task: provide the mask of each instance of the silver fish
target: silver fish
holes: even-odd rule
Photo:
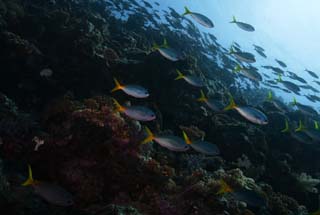
[[[189,145],[196,151],[207,155],[211,155],[213,156],[221,154],[219,148],[215,144],[205,141],[194,141],[196,142],[193,142]]]
[[[213,28],[214,26],[213,22],[207,17],[199,13],[191,12],[186,6],[185,8],[185,12],[181,15],[185,16],[183,15],[191,15],[192,18],[197,22],[203,26],[209,28]]]
[[[148,90],[141,86],[137,85],[121,85],[117,79],[115,77],[114,79],[115,84],[116,86],[110,91],[113,92],[114,92],[118,90],[122,90],[123,91],[127,94],[136,98],[146,98],[150,95],[149,94]]]
[[[233,20],[229,23],[234,23],[240,28],[243,30],[250,32],[256,31],[255,30],[255,29],[252,25],[242,22],[237,21],[235,17],[236,16],[233,16]]]

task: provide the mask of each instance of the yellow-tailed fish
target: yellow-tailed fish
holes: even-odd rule
[[[176,80],[184,79],[186,82],[193,86],[198,87],[203,87],[204,85],[204,83],[199,77],[191,75],[184,75],[181,71],[180,72],[177,68],[176,71],[178,75],[175,79]]]
[[[209,28],[213,28],[214,26],[213,22],[207,17],[199,13],[193,12],[192,12],[186,7],[184,7],[185,11],[182,15],[182,16],[189,15],[197,22],[203,26]]]
[[[147,143],[153,141],[157,142],[160,146],[164,147],[172,151],[185,151],[189,149],[189,146],[185,143],[183,139],[179,137],[171,135],[154,135],[148,127],[145,127],[146,133],[147,133],[147,137],[142,141],[142,144],[146,144]]]
[[[219,195],[221,195],[234,192],[232,188],[222,179],[220,181],[220,188],[216,194]]]
[[[247,52],[235,51],[233,47],[231,47],[229,53],[234,56],[240,61],[242,61],[248,63],[255,63],[256,61],[255,56],[252,54]]]
[[[110,91],[113,92],[114,92],[118,90],[121,90],[127,94],[136,98],[146,98],[150,95],[149,94],[148,90],[138,85],[121,85],[119,81],[115,78],[114,79],[115,84],[116,86]]]
[[[28,175],[29,173],[28,179],[21,185],[24,186],[32,186],[34,190],[35,193],[44,199],[48,202],[55,205],[62,206],[70,206],[74,203],[72,195],[61,187],[57,185],[45,182],[38,181],[33,179],[31,166],[29,164],[28,167]]]
[[[178,61],[180,58],[180,54],[175,50],[169,47],[169,46],[166,39],[164,39],[164,41],[162,45],[160,45],[154,44],[152,48],[153,51],[159,51],[160,54],[167,59],[171,61]]]
[[[250,32],[256,31],[255,30],[255,29],[252,25],[242,22],[237,21],[235,17],[236,16],[233,16],[233,20],[229,23],[234,23],[240,28],[243,30]]]
[[[249,79],[253,81],[258,82],[262,80],[262,76],[259,73],[249,69],[242,67],[239,65],[237,65],[234,70],[234,72],[241,72],[241,76],[242,75]]]
[[[155,113],[150,109],[146,107],[142,106],[132,106],[126,107],[119,104],[117,100],[113,99],[113,101],[116,107],[116,110],[124,114],[133,119],[140,121],[151,121],[155,119],[156,117]]]
[[[319,143],[320,141],[320,132],[317,128],[317,124],[315,120],[315,129],[307,129],[303,124],[301,120],[299,122],[299,126],[296,130],[296,132],[301,131],[308,135],[311,139],[312,137],[313,142],[312,142],[309,144],[314,143]]]
[[[269,91],[268,94],[267,99],[268,101],[272,101],[273,99],[272,91]]]
[[[207,98],[202,90],[200,91],[201,95],[200,98],[197,99],[197,101],[206,103],[210,109],[211,109],[216,112],[219,112],[223,110],[223,104],[218,101],[213,99]]]
[[[293,101],[291,104],[294,106],[295,106],[304,114],[312,117],[313,116],[317,116],[318,114],[319,113],[310,106],[302,104],[298,102],[297,101],[295,97],[294,96]]]
[[[266,115],[260,111],[252,107],[244,106],[237,106],[235,103],[233,98],[231,94],[230,95],[230,104],[226,107],[224,109],[225,111],[229,110],[234,109],[241,115],[249,121],[256,124],[264,125],[268,124],[268,119]]]
[[[200,140],[196,141],[191,141],[185,132],[183,130],[183,136],[186,143],[192,147],[195,151],[208,155],[214,156],[220,154],[220,150],[219,149],[215,144],[205,141]]]

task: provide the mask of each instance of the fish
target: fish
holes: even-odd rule
[[[230,95],[230,104],[226,107],[224,109],[225,111],[229,110],[234,109],[242,116],[249,121],[255,124],[264,125],[268,124],[268,119],[266,115],[262,112],[252,107],[244,106],[237,106],[231,94]]]
[[[319,79],[319,76],[315,73],[307,69],[303,70],[309,73],[308,74],[314,78]]]
[[[320,135],[319,126],[317,122],[318,121],[314,121],[314,124],[315,128],[313,129],[307,129],[303,124],[301,120],[299,122],[299,127],[294,131],[298,132],[301,131],[305,133],[311,138],[312,138],[313,142],[318,142],[319,144],[320,140]]]
[[[298,94],[300,91],[300,87],[293,83],[288,81],[283,81],[282,78],[281,74],[278,75],[278,79],[277,81],[281,83],[283,83],[281,84],[289,90],[293,92]]]
[[[233,20],[229,23],[234,23],[240,28],[245,31],[251,32],[255,31],[255,29],[252,25],[242,22],[237,21],[235,17],[236,16],[233,16]]]
[[[262,76],[257,72],[253,70],[243,67],[242,67],[239,65],[237,65],[233,71],[236,72],[241,72],[242,75],[253,81],[257,82],[262,81]]]
[[[127,94],[136,98],[146,98],[150,95],[149,94],[148,90],[141,86],[137,85],[121,85],[117,79],[115,77],[114,80],[116,86],[111,90],[111,92],[115,92],[116,91],[121,90]]]
[[[265,52],[264,48],[263,48],[260,46],[253,44],[253,45],[256,51],[257,50],[258,50],[262,52]]]
[[[204,87],[205,85],[203,81],[198,77],[193,75],[186,75],[182,74],[182,72],[180,70],[176,69],[176,71],[178,75],[175,79],[176,80],[184,79],[186,82],[193,86],[198,87]]]
[[[40,76],[45,78],[49,78],[53,75],[53,71],[51,69],[47,68],[40,71]]]
[[[207,98],[203,91],[201,89],[200,94],[201,92],[200,98],[196,99],[198,100],[196,101],[203,102],[212,110],[216,112],[219,112],[223,110],[223,106],[222,103],[214,99]]]
[[[314,80],[313,82],[317,83],[320,87],[320,81],[318,81]]]
[[[286,68],[287,66],[284,62],[277,59],[274,60],[281,66],[281,67]]]
[[[149,142],[154,141],[158,143],[159,145],[172,151],[180,152],[187,151],[190,147],[185,142],[182,138],[172,135],[154,135],[148,127],[145,127],[146,133],[147,133],[147,137],[142,141],[142,144],[145,144]]]
[[[261,56],[265,58],[267,58],[266,54],[263,52],[259,50],[255,49],[256,52]]]
[[[121,106],[115,98],[112,99],[116,107],[116,110],[122,113],[123,113],[130,118],[140,121],[151,121],[157,118],[154,112],[150,109],[146,107],[142,106],[128,106],[130,107]]]
[[[293,98],[293,100],[292,105],[297,107],[303,114],[310,116],[317,116],[318,114],[319,113],[310,106],[302,104],[298,102],[297,102],[296,98]]]
[[[320,91],[313,87],[309,85],[302,85],[298,86],[304,89],[307,89],[313,91],[315,93],[320,93]]]
[[[61,187],[55,184],[40,181],[36,180],[33,179],[32,170],[30,165],[28,165],[28,178],[23,184],[22,182],[22,186],[31,186],[36,194],[38,195],[48,202],[48,203],[59,206],[63,206],[65,207],[70,206],[74,204],[73,197],[71,194]]]
[[[307,81],[300,77],[294,73],[293,72],[287,71],[290,75],[289,78],[294,79],[292,80],[296,80],[302,83],[307,84]]]
[[[236,58],[237,59],[244,62],[249,63],[255,63],[256,61],[254,55],[250,53],[247,52],[235,51],[232,46],[230,49],[230,54],[235,56]]]
[[[290,133],[290,136],[294,139],[301,143],[308,144],[312,144],[313,142],[312,138],[306,134],[307,133],[302,132],[302,127],[301,129],[299,125],[299,127],[293,131],[291,131],[289,127],[289,123],[287,119],[285,121],[285,128],[282,130],[280,131],[283,133]]]
[[[269,66],[261,66],[266,69],[270,69],[274,71],[274,73],[278,75],[281,74],[283,75],[285,72],[281,69],[277,67]]]
[[[220,154],[220,152],[219,148],[215,144],[205,141],[199,140],[195,141],[191,141],[185,132],[183,130],[183,136],[186,143],[187,144],[191,146],[194,150],[203,154],[208,155],[215,156]]]
[[[199,13],[192,12],[186,7],[184,7],[185,11],[182,15],[182,16],[189,15],[197,22],[203,26],[209,28],[213,28],[214,26],[213,22],[207,17]]]
[[[164,41],[162,45],[157,45],[159,44],[154,43],[151,50],[153,51],[157,51],[164,57],[169,60],[174,62],[180,60],[180,54],[175,50],[169,47],[169,46],[166,39],[164,39]]]

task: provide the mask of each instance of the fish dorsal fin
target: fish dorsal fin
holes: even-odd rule
[[[203,90],[200,90],[200,98],[197,99],[197,101],[202,102],[206,102],[208,99],[204,93]]]
[[[235,15],[234,17],[233,15],[232,20],[230,23],[236,23],[237,21]]]
[[[141,144],[145,144],[151,142],[154,138],[155,137],[153,133],[151,131],[147,126],[145,126],[145,130],[147,134],[147,136],[141,143]]]
[[[119,104],[119,103],[116,99],[112,98],[112,100],[115,106],[116,106],[116,110],[120,112],[123,112],[125,109],[126,108]]]
[[[33,178],[32,170],[30,165],[28,165],[28,179],[23,183],[20,185],[25,186],[33,185],[35,184],[35,180]]]
[[[183,16],[193,13],[189,10],[186,6],[184,7],[185,11],[182,15]]]
[[[287,119],[285,119],[285,128],[281,130],[282,133],[286,133],[290,131],[289,127],[289,123]]]
[[[115,87],[110,91],[113,92],[114,92],[118,90],[123,89],[123,87],[120,83],[116,78],[112,78],[114,79]]]
[[[305,126],[303,125],[302,120],[299,120],[299,127],[296,129],[294,130],[297,132],[304,131],[305,130]]]
[[[185,77],[181,71],[177,69],[176,70],[176,71],[178,75],[175,79],[175,80],[179,80],[184,78]]]
[[[269,91],[268,94],[267,99],[268,101],[272,101],[273,99],[272,91]]]
[[[237,106],[232,95],[230,94],[229,93],[229,98],[230,102],[228,106],[224,108],[224,111],[230,110],[236,108]]]
[[[186,144],[190,145],[192,142],[187,135],[185,131],[182,131],[184,140],[185,140]]]
[[[314,121],[314,128],[317,130],[319,130],[319,125],[317,121]]]
[[[227,193],[233,192],[233,189],[222,179],[218,182],[220,182],[220,188],[216,194],[219,195],[221,195]]]

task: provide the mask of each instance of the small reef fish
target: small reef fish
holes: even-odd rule
[[[28,179],[21,185],[24,186],[32,186],[32,189],[33,187],[35,193],[41,197],[49,203],[59,206],[70,206],[74,204],[73,198],[72,195],[61,187],[57,185],[49,183],[36,180],[33,179],[32,170],[30,165],[28,165],[28,175],[29,173]]]
[[[162,45],[157,45],[159,44],[154,43],[152,49],[154,51],[159,51],[160,54],[167,59],[174,62],[180,60],[180,54],[176,53],[178,52],[171,48],[170,48],[168,44],[166,39],[164,39],[164,41]]]
[[[307,69],[304,70],[307,72],[308,72],[308,74],[314,78],[319,79],[319,76],[315,73],[314,72]]]
[[[282,75],[280,73],[278,76],[277,82],[278,82],[282,83],[284,87],[285,87],[289,90],[297,94],[301,91],[300,90],[299,86],[298,86],[295,84],[291,82],[287,81],[283,81],[282,79]]]
[[[287,66],[284,62],[277,59],[274,60],[281,66],[281,67],[286,68]]]
[[[205,141],[200,140],[196,141],[191,141],[185,132],[183,130],[183,136],[186,143],[191,146],[194,150],[203,154],[209,155],[213,156],[221,154],[219,149],[215,144]]]
[[[305,128],[298,128],[294,130],[296,131],[291,131],[290,129],[288,120],[286,118],[285,123],[285,128],[280,131],[283,133],[290,133],[291,137],[301,143],[308,144],[312,144],[313,142],[312,138],[302,131]]]
[[[312,138],[313,142],[315,142],[319,143],[320,141],[320,135],[319,126],[317,122],[315,121],[314,120],[315,128],[313,129],[307,129],[303,124],[301,120],[299,122],[299,127],[294,131],[298,132],[301,131],[305,133],[311,138]]]
[[[233,20],[229,23],[234,23],[240,28],[245,31],[251,32],[255,31],[255,29],[252,25],[242,22],[237,21],[235,17],[236,16],[233,16]]]
[[[253,54],[247,52],[235,51],[233,47],[232,48],[231,46],[229,54],[230,52],[230,54],[235,56],[236,58],[237,59],[244,62],[249,63],[254,63],[256,62],[255,58]]]
[[[116,110],[124,114],[133,119],[140,121],[151,121],[155,119],[156,117],[155,113],[150,109],[146,107],[142,106],[133,106],[125,107],[120,105],[117,100],[113,99],[113,101],[116,107]]]
[[[249,121],[253,123],[261,125],[265,125],[268,124],[268,119],[266,115],[260,111],[252,107],[244,106],[237,106],[231,94],[230,97],[230,104],[226,107],[224,109],[225,111],[229,110],[234,109],[241,115]]]
[[[207,98],[203,91],[202,90],[200,91],[201,95],[200,98],[196,99],[198,100],[196,101],[203,102],[208,105],[208,107],[212,110],[216,112],[219,112],[223,110],[223,104],[218,101],[213,99]]]
[[[222,195],[234,192],[234,190],[222,179],[218,182],[220,182],[220,187],[218,191],[215,193],[218,195]]]
[[[115,85],[116,85],[111,91],[111,92],[115,92],[116,91],[121,90],[127,94],[136,98],[146,98],[150,95],[149,94],[148,90],[138,85],[121,85],[117,79],[115,77],[114,79]]]
[[[239,65],[237,65],[233,71],[234,72],[236,73],[241,72],[242,75],[253,81],[257,82],[262,81],[262,76],[258,73],[246,68],[242,67]]]
[[[297,107],[303,114],[310,116],[317,116],[318,114],[319,113],[310,106],[306,105],[304,105],[302,104],[297,102],[296,98],[293,98],[293,100],[292,105]]]
[[[147,137],[142,141],[142,144],[145,144],[149,142],[153,141],[157,142],[160,146],[164,147],[172,151],[183,152],[183,151],[187,151],[189,148],[189,146],[185,143],[183,139],[179,137],[171,135],[154,135],[148,127],[145,127],[146,133],[147,133]]]
[[[204,86],[204,82],[198,77],[193,75],[185,75],[177,69],[176,70],[176,71],[178,75],[175,79],[176,80],[184,79],[186,82],[193,86],[198,87],[202,87]]]
[[[207,17],[199,13],[192,12],[186,7],[184,7],[185,11],[182,15],[182,16],[189,15],[197,22],[203,26],[209,28],[213,28],[214,26],[213,22]]]

